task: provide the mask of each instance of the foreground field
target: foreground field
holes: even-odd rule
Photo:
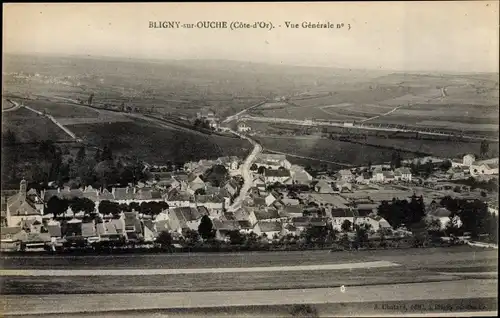
[[[406,306],[418,302],[402,311],[442,311],[444,307],[429,307],[433,302],[440,301],[441,306],[458,311],[471,310],[496,310],[495,303],[490,301],[496,296],[498,284],[496,275],[498,258],[496,252],[462,246],[449,248],[416,249],[346,252],[317,251],[183,254],[121,255],[111,256],[13,256],[1,255],[3,269],[0,274],[2,280],[3,308],[5,314],[55,314],[119,312],[123,314],[133,310],[135,314],[145,314],[152,310],[182,310],[169,314],[196,313],[184,310],[198,308],[198,314],[232,312],[234,316],[245,312],[254,316],[258,313],[269,315],[270,306],[301,304],[312,304],[323,314],[339,314],[330,305],[342,303],[354,312],[385,309],[374,307],[382,302],[386,305],[398,301],[400,307],[386,308],[401,313],[403,302]],[[270,266],[311,266],[288,271],[264,271]],[[51,276],[19,277],[34,268],[51,273]],[[191,274],[174,274],[175,269],[190,270]],[[67,276],[57,276],[58,270],[68,268]],[[87,276],[73,276],[83,269],[87,270]],[[222,273],[201,273],[202,270],[216,270]],[[361,264],[373,264],[374,268],[361,268]],[[290,308],[272,308],[282,313]],[[163,275],[151,274],[153,271],[164,271]],[[235,269],[252,271],[235,273]],[[330,265],[329,271],[321,268]]]

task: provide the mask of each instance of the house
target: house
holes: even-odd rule
[[[311,183],[313,179],[313,177],[302,167],[298,165],[293,165],[290,167],[291,179],[294,184],[303,184],[307,185]]]
[[[476,159],[474,155],[472,154],[465,154],[463,158],[463,165],[468,166],[472,166],[474,163]]]
[[[133,212],[124,212],[123,214],[125,226],[125,233],[128,241],[134,242],[138,242],[143,240],[143,230],[141,222],[139,219],[139,214],[135,211],[131,211]]]
[[[241,123],[238,123],[237,127],[237,131],[241,133],[247,132],[251,130],[251,127],[249,126],[244,122],[239,122]]]
[[[297,217],[302,217],[304,208],[302,205],[287,205],[289,206],[285,206],[284,209],[279,212],[279,216],[284,219],[289,219]]]
[[[258,191],[266,191],[266,182],[264,177],[260,175],[258,175],[255,179],[254,177],[253,184],[255,188],[257,188]]]
[[[281,236],[281,234],[283,230],[283,226],[281,222],[279,221],[270,221],[272,222],[259,221],[255,226],[253,230],[253,232],[257,234],[258,235],[265,235],[269,239],[275,238]]]
[[[222,165],[229,171],[237,171],[239,168],[240,164],[240,160],[238,157],[234,156],[229,156],[231,157],[221,157],[217,159],[216,163]]]
[[[0,242],[0,251],[18,251],[20,248],[23,241],[24,243],[27,239],[27,232],[18,226],[16,227],[2,227],[0,230],[1,239]]]
[[[247,221],[251,223],[252,225],[256,224],[258,220],[253,208],[247,207],[243,207],[238,209],[233,213],[232,218],[233,219],[237,221]]]
[[[378,204],[374,203],[363,203],[359,204],[356,204],[355,207],[356,211],[357,209],[357,214],[360,216],[367,216],[377,211],[378,207]]]
[[[273,208],[260,208],[262,209],[258,209],[254,210],[255,218],[259,221],[270,221],[278,219],[280,219],[280,216],[277,209]]]
[[[452,220],[451,215],[452,213],[447,209],[443,207],[439,207],[428,212],[426,218],[428,221],[435,220],[437,220],[436,219],[440,221],[441,230],[444,230]],[[454,219],[454,221],[459,228],[463,224],[457,215]]]
[[[275,202],[280,199],[281,199],[281,195],[280,195],[275,191],[271,191],[265,198],[265,202],[266,206],[270,206]]]
[[[151,220],[144,220],[142,221],[143,229],[143,238],[144,242],[149,243],[150,243],[154,242],[158,234],[156,230],[155,223]]]
[[[239,190],[239,185],[237,181],[233,178],[231,178],[226,184],[224,188],[227,190],[231,197],[235,197],[237,193]]]
[[[452,168],[448,169],[447,174],[448,175],[450,179],[465,179],[468,174],[469,176],[471,167],[456,166],[458,167],[450,167]]]
[[[352,224],[354,224],[356,216],[353,210],[339,209],[335,209],[337,210],[332,210],[331,215],[332,213],[332,225],[333,229],[338,230],[336,231],[342,232],[342,224],[347,220]]]
[[[337,179],[340,180],[347,182],[351,182],[354,181],[355,176],[352,174],[351,170],[347,169],[343,169],[343,170],[338,171],[336,175]]]
[[[99,237],[97,233],[96,228],[94,221],[90,222],[82,222],[81,225],[81,236],[85,239],[86,239],[88,243],[91,243],[99,241]]]
[[[384,171],[382,172],[383,176],[383,182],[387,182],[385,183],[391,182],[395,180],[395,175],[393,171]]]
[[[412,180],[412,174],[410,169],[406,167],[401,167],[394,170],[394,178],[396,181],[400,181],[411,182]]]
[[[228,238],[229,233],[233,231],[240,231],[241,227],[239,222],[234,220],[227,220],[223,221],[216,219],[215,218],[212,222],[216,235],[215,236],[217,240],[227,240]]]
[[[263,153],[261,153],[256,157],[255,164],[259,167],[263,166],[268,169],[272,169],[276,170],[280,167],[282,167],[286,169],[291,169],[292,165],[288,160],[287,160],[285,155],[275,154]]]
[[[498,169],[499,165],[494,163],[483,163],[479,165],[471,165],[470,168],[470,173],[472,176],[487,175],[498,175]]]
[[[324,180],[320,180],[314,187],[314,188],[316,192],[325,194],[329,193],[333,193],[335,192],[332,187],[331,184]]]
[[[184,229],[198,230],[199,225],[201,221],[202,215],[197,208],[193,207],[180,207],[178,208],[174,208],[172,212],[169,216],[171,216],[169,220],[173,220],[177,219],[178,223],[177,228]],[[174,228],[172,221],[170,225]]]
[[[206,186],[204,181],[202,180],[200,176],[194,173],[193,173],[189,175],[188,180],[188,190],[187,188],[188,193],[193,194],[198,190],[201,189],[205,190]]]
[[[200,210],[200,209],[205,208],[207,213],[201,213],[203,214],[207,214],[211,217],[215,217],[219,218],[222,214],[225,208],[226,204],[225,200],[218,195],[196,195],[195,198],[196,207]]]
[[[54,243],[55,243],[59,242],[62,237],[62,232],[61,225],[59,221],[51,220],[49,220],[47,224],[47,229],[49,234],[51,238],[51,242]]]
[[[290,178],[290,171],[284,168],[279,168],[276,170],[265,170],[264,175],[264,179],[266,184],[272,184],[276,182],[282,183],[289,178]]]
[[[382,169],[377,168],[373,170],[372,175],[372,181],[376,182],[381,183],[385,181],[384,172]]]
[[[365,185],[369,184],[372,178],[372,176],[370,172],[364,172],[355,178],[355,182],[359,184],[365,184]]]
[[[22,221],[29,220],[37,220],[42,223],[43,208],[44,204],[43,204],[42,200],[35,197],[35,201],[33,201],[33,197],[27,195],[27,182],[23,179],[20,183],[20,188],[18,193],[8,198],[6,204],[6,222],[8,227],[15,227],[19,225]]]

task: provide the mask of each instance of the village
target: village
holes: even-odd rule
[[[26,180],[21,181],[19,190],[7,197],[2,194],[2,215],[1,246],[3,251],[52,250],[103,246],[152,247],[164,243],[166,235],[168,244],[174,246],[194,245],[207,240],[237,244],[250,240],[266,243],[314,241],[314,236],[323,236],[323,243],[330,234],[333,240],[339,240],[340,232],[344,241],[356,241],[362,229],[366,241],[383,237],[411,237],[412,233],[408,224],[391,224],[391,218],[380,215],[381,205],[401,200],[411,200],[420,203],[423,208],[425,224],[438,227],[434,231],[443,233],[448,227],[461,227],[460,219],[440,203],[445,197],[454,199],[480,201],[487,205],[489,213],[498,215],[498,203],[495,191],[489,191],[454,181],[459,180],[476,180],[484,182],[498,178],[498,158],[477,162],[472,154],[459,159],[421,158],[401,161],[396,169],[392,163],[340,170],[332,175],[318,173],[313,177],[304,167],[291,163],[284,155],[260,153],[250,165],[251,186],[247,193],[240,193],[245,181],[242,176],[243,159],[235,157],[222,157],[217,159],[186,163],[183,167],[145,166],[153,177],[148,181],[119,188],[95,189],[90,186],[74,189],[68,187],[42,190],[28,189]],[[415,166],[431,167],[425,177],[415,174]],[[234,202],[237,196],[242,196],[242,203],[235,207]]]

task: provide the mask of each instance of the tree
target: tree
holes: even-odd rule
[[[328,235],[328,228],[324,226],[309,226],[306,230],[304,235],[306,240],[307,245],[308,244],[312,244],[311,243],[323,245],[325,242]]]
[[[10,146],[16,144],[17,140],[16,136],[15,136],[14,132],[12,132],[9,128],[6,132],[5,137],[5,145]]]
[[[368,232],[370,228],[370,225],[368,224],[361,224],[363,225],[356,226],[355,233],[356,231],[355,241],[357,246],[359,247],[363,247],[368,241]]]
[[[109,161],[113,160],[113,157],[111,149],[108,144],[107,146],[104,146],[103,151],[101,157],[101,161]]]
[[[211,220],[208,215],[204,215],[201,220],[198,229],[198,231],[201,236],[204,240],[207,240],[212,238],[216,235],[214,235],[213,224]]]
[[[190,229],[187,229],[183,235],[186,240],[187,244],[192,246],[199,242],[200,238],[200,236],[198,232],[194,230]]]
[[[45,210],[46,214],[53,214],[55,218],[56,217],[66,212],[68,208],[68,201],[61,199],[56,196],[52,196],[47,203],[47,209]]]
[[[86,154],[85,147],[83,146],[81,146],[78,151],[77,155],[76,156],[76,162],[80,164],[81,163],[85,160]]]
[[[401,155],[399,151],[392,153],[391,162],[390,164],[392,169],[401,167]]]
[[[107,200],[104,200],[99,203],[99,205],[98,209],[100,213],[104,215],[109,214],[111,214],[116,217],[121,213],[120,205],[116,202],[112,202]]]
[[[228,233],[231,245],[241,245],[245,243],[245,236],[240,233],[241,232],[237,230],[233,230]]]
[[[343,224],[342,222],[341,228],[343,232],[349,232],[351,228],[352,224],[352,222],[346,219],[347,220],[344,220]]]
[[[487,140],[482,140],[480,146],[480,153],[481,157],[483,157],[487,155],[489,151],[489,144]]]
[[[446,160],[442,162],[440,166],[440,169],[444,171],[448,171],[452,166],[452,162],[450,160]]]
[[[101,153],[100,149],[97,149],[94,156],[94,160],[97,162],[100,162],[101,160]]]
[[[173,241],[172,236],[168,231],[161,231],[156,239],[156,242],[163,248],[167,248],[171,247]]]
[[[69,205],[74,212],[78,212],[83,211],[86,215],[93,213],[95,210],[95,203],[91,200],[87,198],[81,198],[75,197],[69,201]]]
[[[258,166],[254,163],[253,163],[250,168],[251,171],[255,171],[258,170]]]
[[[194,195],[205,195],[206,193],[206,192],[204,188],[201,188],[197,189],[194,193]]]
[[[260,174],[264,174],[266,171],[267,170],[266,167],[262,166],[261,166],[257,169],[257,173]]]

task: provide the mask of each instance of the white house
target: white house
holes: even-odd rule
[[[40,198],[37,197],[33,198],[27,195],[27,185],[26,180],[23,179],[20,183],[20,188],[19,193],[7,199],[6,210],[6,221],[8,227],[13,227],[17,226],[24,221],[36,220],[41,223],[43,219],[43,203]]]
[[[463,165],[469,166],[473,165],[476,159],[474,155],[472,154],[468,154],[463,157]]]
[[[290,178],[290,171],[286,169],[279,169],[277,170],[266,170],[264,173],[264,179],[266,183],[267,184],[271,184],[277,182],[282,183],[289,178]]]
[[[394,175],[394,179],[404,181],[411,182],[412,178],[412,174],[410,169],[405,167],[403,167],[395,169]]]
[[[480,165],[471,165],[470,168],[470,173],[472,176],[487,175],[491,175],[498,174],[498,164],[491,163],[489,164],[484,164],[484,163]]]
[[[339,181],[340,180],[348,182],[352,182],[353,181],[355,177],[349,169],[344,169],[339,171],[338,171],[336,175]]]
[[[239,124],[238,122],[237,128],[238,132],[247,132],[251,130],[251,127],[249,126],[244,122],[240,122]]]
[[[285,155],[275,154],[262,153],[257,156],[255,163],[258,167],[263,166],[267,168],[273,169],[277,169],[280,167],[282,167],[286,169],[291,169],[292,165],[288,160],[287,160]]]

